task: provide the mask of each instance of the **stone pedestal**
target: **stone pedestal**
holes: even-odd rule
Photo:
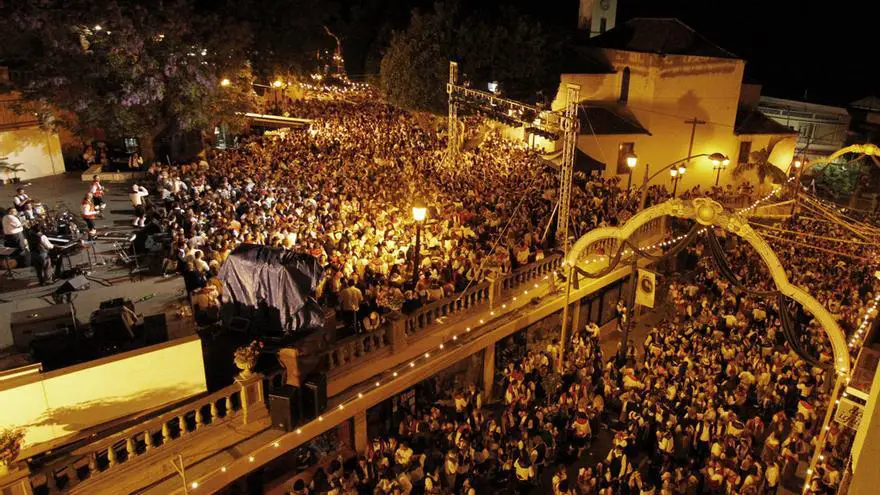
[[[26,467],[22,468],[15,464],[0,467],[0,492],[4,495],[33,495],[29,477],[29,471]]]
[[[263,395],[263,374],[255,373],[247,377],[240,376],[235,379],[236,383],[241,387],[241,401],[243,416],[243,423],[247,424],[267,417],[268,412]]]

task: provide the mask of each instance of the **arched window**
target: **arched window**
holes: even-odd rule
[[[619,102],[623,103],[627,103],[630,83],[630,68],[626,67],[623,71],[620,91]]]

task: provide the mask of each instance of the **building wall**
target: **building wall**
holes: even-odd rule
[[[762,97],[758,106],[759,110],[772,119],[782,124],[793,128],[799,132],[797,146],[798,150],[806,150],[806,155],[811,158],[826,156],[845,146],[848,128],[850,123],[850,116],[844,108],[828,106],[796,101],[769,97]]]
[[[731,158],[731,166],[721,172],[721,184],[756,179],[752,172],[735,179],[732,174],[742,140],[752,142],[752,151],[773,146],[771,162],[786,172],[794,154],[795,141],[793,137],[778,135],[735,135],[734,130],[745,62],[741,60],[691,56],[653,54],[607,49],[603,52],[616,73],[610,74],[563,74],[553,109],[562,109],[566,104],[565,84],[572,83],[581,84],[581,101],[611,104],[619,101],[624,70],[628,68],[630,77],[626,107],[651,134],[647,135],[600,135],[582,134],[578,140],[578,148],[606,165],[605,177],[611,177],[617,174],[618,151],[621,143],[632,142],[639,160],[633,172],[633,184],[641,184],[647,165],[650,174],[687,156],[692,127],[687,121],[695,118],[707,123],[696,125],[692,155],[720,152]],[[714,185],[716,173],[711,162],[704,158],[694,158],[679,186],[679,191],[699,184],[705,187]],[[662,172],[651,184],[671,184],[671,175]],[[626,174],[620,177],[626,182]]]
[[[21,179],[25,180],[63,173],[65,168],[61,145],[58,134],[42,130],[38,127],[26,127],[18,129],[0,131],[0,157],[7,157],[5,161],[12,163],[20,163],[24,170],[16,175]],[[4,179],[11,178],[11,175],[0,177]]]
[[[0,94],[0,157],[6,157],[5,161],[15,164],[20,163],[25,170],[16,174],[19,178],[24,180],[61,173],[65,170],[61,144],[58,134],[40,129],[38,119],[32,114],[20,114],[14,111],[15,105],[20,102],[20,98],[14,93]],[[3,173],[2,179],[12,178],[12,173],[8,177]]]

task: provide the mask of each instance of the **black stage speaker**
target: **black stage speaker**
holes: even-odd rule
[[[68,280],[54,291],[55,296],[77,291],[86,290],[90,287],[90,281],[84,276],[78,275]]]
[[[145,315],[143,325],[143,333],[144,345],[148,346],[165,342],[168,340],[168,332],[165,312],[158,314],[146,316]]]
[[[272,392],[269,393],[269,410],[272,423],[272,427],[288,432],[292,431],[299,424],[300,420],[301,405],[300,400],[300,392],[298,388],[288,384],[277,388]]]
[[[310,376],[303,385],[302,394],[302,412],[304,420],[311,420],[322,414],[327,409],[327,390],[326,375],[318,373]]]

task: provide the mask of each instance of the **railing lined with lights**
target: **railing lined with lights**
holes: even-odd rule
[[[31,484],[34,490],[40,490],[44,493],[65,493],[82,482],[102,480],[114,475],[116,468],[152,454],[170,456],[178,441],[197,431],[233,422],[243,423],[242,387],[236,383],[206,397],[135,426],[74,451],[72,456],[45,465],[31,475]]]
[[[565,258],[560,254],[554,254],[541,260],[529,264],[515,270],[501,278],[500,282],[502,291],[514,290],[520,286],[542,277],[554,271],[560,267]]]
[[[389,350],[388,346],[391,342],[390,331],[390,325],[386,324],[369,333],[348,337],[337,341],[332,349],[330,349],[325,353],[327,361],[328,371],[333,371],[341,367],[354,362],[368,355],[374,355],[383,350]]]
[[[404,322],[406,334],[412,335],[434,324],[438,318],[450,316],[480,306],[488,306],[490,301],[492,286],[492,282],[483,282],[473,286],[459,295],[454,295],[434,302],[405,317]]]

